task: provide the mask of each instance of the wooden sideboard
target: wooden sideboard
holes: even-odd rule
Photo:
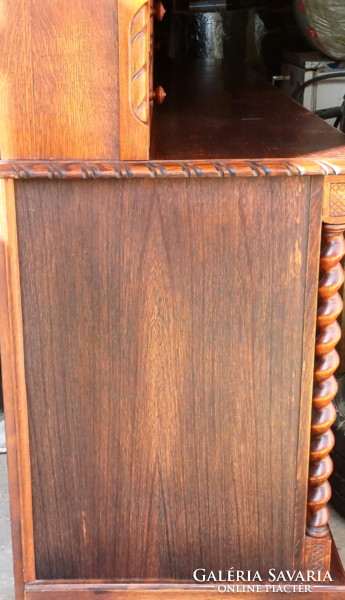
[[[137,600],[177,598],[209,600],[220,592],[212,580],[201,584],[193,579],[194,570],[261,572],[263,592],[240,590],[237,597],[275,597],[277,590],[265,590],[270,570],[331,572],[332,582],[308,582],[316,600],[345,599],[345,577],[328,528],[333,420],[340,329],[336,321],[342,310],[341,289],[345,276],[340,263],[345,253],[345,138],[254,73],[233,71],[220,61],[198,61],[192,64],[167,63],[156,70],[167,95],[165,103],[153,109],[153,15],[162,16],[162,8],[141,0],[110,1],[21,0],[15,28],[10,0],[0,0],[3,29],[0,52],[1,212],[0,327],[16,591],[16,600]]]

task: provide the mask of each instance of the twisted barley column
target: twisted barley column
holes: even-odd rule
[[[340,263],[345,254],[344,225],[323,224],[322,236],[325,246],[321,253],[320,268],[323,276],[319,284],[319,297],[321,304],[318,311],[317,320],[318,333],[315,352],[317,360],[314,372],[314,379],[313,410],[311,428],[312,435],[310,453],[309,488],[308,502],[309,516],[307,524],[307,535],[318,539],[327,536],[328,532],[329,512],[327,504],[331,496],[331,489],[328,479],[333,469],[333,464],[329,454],[334,445],[334,437],[331,427],[335,420],[336,411],[332,401],[338,390],[338,386],[334,373],[339,365],[339,356],[335,348],[341,337],[341,330],[337,320],[343,309],[343,302],[338,292],[344,281],[344,271]]]

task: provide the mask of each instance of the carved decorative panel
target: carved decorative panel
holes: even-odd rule
[[[332,183],[331,186],[331,190],[329,203],[330,217],[345,217],[345,183]]]
[[[340,224],[345,223],[345,179],[334,176],[325,177],[324,212],[324,222],[329,223]]]
[[[306,540],[305,571],[312,571],[315,573],[319,573],[323,576],[325,576],[326,572],[330,570],[330,565],[332,541],[330,534],[329,534],[324,538],[318,539],[307,536]]]
[[[323,571],[325,567],[325,563],[326,547],[323,545],[314,545],[312,550],[311,559],[311,564],[310,562],[311,569],[315,572],[319,571]]]

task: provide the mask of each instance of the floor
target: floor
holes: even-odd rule
[[[0,596],[1,600],[14,600],[11,544],[10,531],[9,504],[7,481],[7,466],[5,454],[0,454]],[[345,521],[335,510],[331,508],[331,527],[343,564],[345,564]]]

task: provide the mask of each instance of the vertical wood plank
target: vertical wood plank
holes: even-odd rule
[[[43,0],[0,0],[0,121],[1,155],[3,159],[103,159],[119,159],[118,64],[117,0]]]
[[[34,548],[32,510],[31,479],[29,448],[27,405],[24,363],[23,336],[17,239],[14,182],[1,180],[0,185],[0,193],[2,248],[1,295],[1,356],[2,362],[6,428],[9,457],[9,474],[11,513],[13,528],[15,578],[18,598],[22,598],[22,585],[23,575],[26,582],[35,581]],[[19,546],[21,539],[22,551]]]
[[[317,295],[319,272],[319,261],[321,238],[323,185],[323,178],[315,177],[310,179],[310,201],[307,268],[305,302],[303,352],[299,432],[299,441],[296,483],[296,501],[294,553],[294,569],[304,569],[307,492],[308,486],[309,453],[310,445],[310,430],[313,384],[314,353],[316,326]]]
[[[149,98],[150,88],[150,62],[151,26],[152,20],[150,15],[151,3],[146,0],[118,0],[119,38],[119,88],[120,124],[120,160],[145,160],[149,158],[150,114],[150,103]]]

